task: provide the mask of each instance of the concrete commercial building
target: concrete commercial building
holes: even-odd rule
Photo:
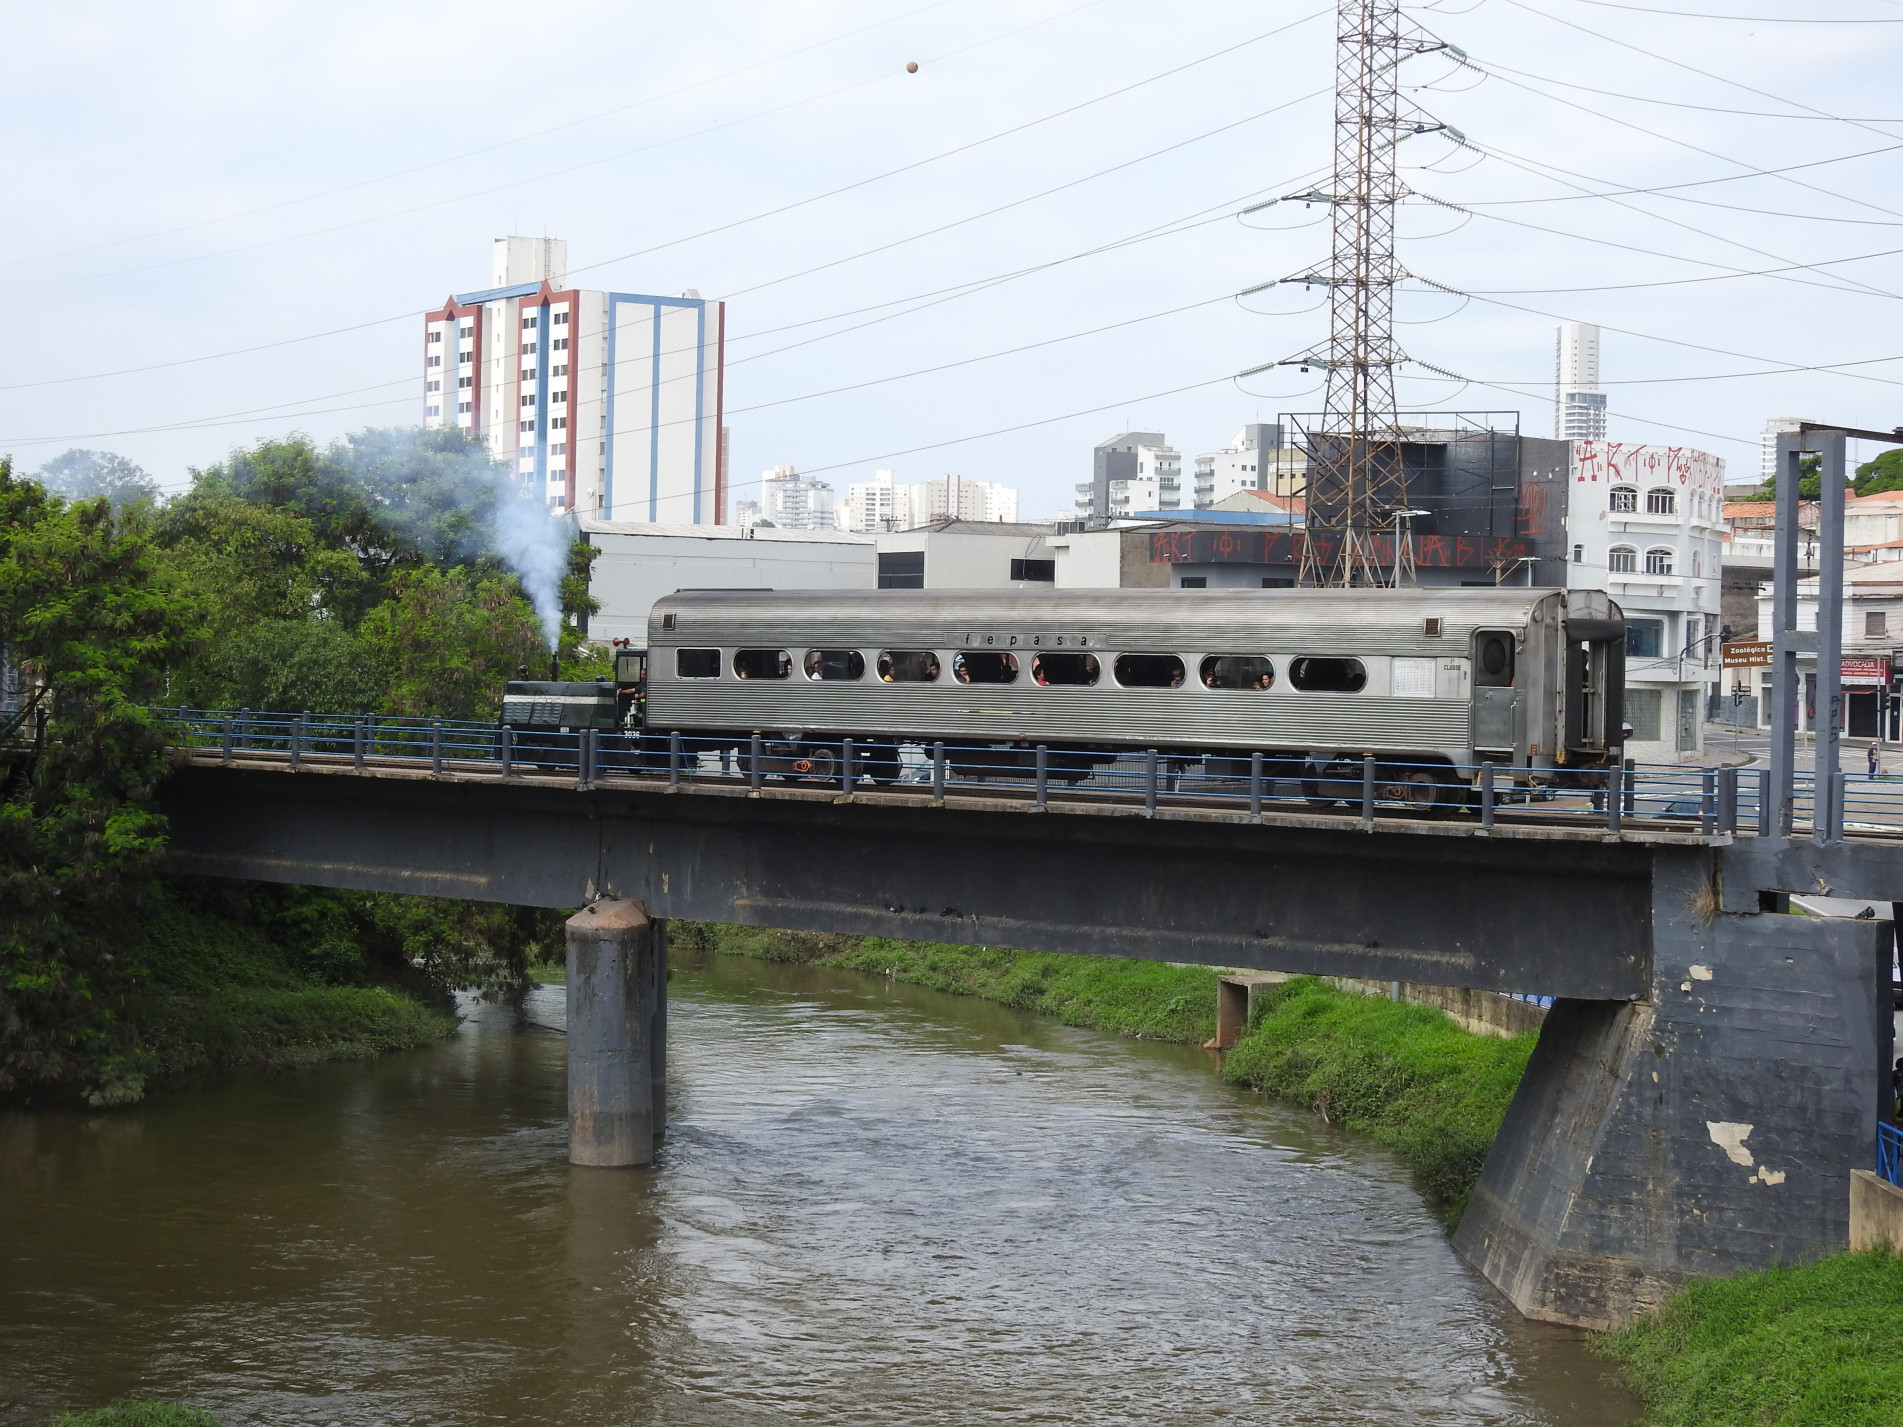
[[[877,586],[882,589],[1036,589],[1052,587],[1055,581],[1055,557],[1051,548],[1054,526],[1000,521],[941,520],[925,526],[877,535]]]
[[[1799,431],[1810,418],[1788,417],[1776,417],[1767,421],[1761,435],[1761,447],[1758,480],[1760,484],[1772,479],[1777,471],[1777,438],[1779,434]]]
[[[1897,741],[1903,734],[1903,618],[1903,562],[1885,561],[1845,569],[1841,622],[1841,687],[1844,698],[1839,730],[1854,737]],[[1797,712],[1800,729],[1811,730],[1817,726],[1814,653],[1799,653],[1798,666],[1802,689]],[[1798,629],[1811,633],[1817,629],[1818,579],[1814,576],[1798,582]],[[1762,726],[1770,725],[1772,669],[1767,665],[1749,671],[1757,692]],[[1769,640],[1772,627],[1772,594],[1768,585],[1759,597],[1758,639]]]
[[[432,429],[456,427],[476,436],[552,509],[590,517],[718,525],[725,517],[727,485],[723,423],[724,303],[704,301],[693,290],[672,297],[575,289],[566,286],[567,248],[563,239],[497,238],[490,287],[454,295],[423,319],[424,425]]]
[[[1725,544],[1722,459],[1686,448],[1582,440],[1573,444],[1566,532],[1571,546],[1566,579],[1570,587],[1607,591],[1627,617],[1625,720],[1633,727],[1627,755],[1642,761],[1678,761],[1701,753],[1703,720],[1721,685],[1720,657],[1722,569]]]
[[[1285,444],[1284,426],[1277,423],[1252,423],[1242,427],[1227,447],[1195,458],[1193,504],[1196,509],[1209,509],[1245,489],[1267,491],[1280,496],[1299,495],[1306,480],[1306,453]]]
[[[1087,521],[1104,522],[1144,511],[1178,509],[1181,504],[1181,453],[1168,445],[1162,432],[1121,432],[1094,447],[1092,479],[1075,487],[1077,517]]]
[[[870,538],[838,532],[805,532],[774,529],[599,521],[583,518],[580,523],[581,537],[599,550],[591,573],[590,591],[601,607],[588,621],[588,637],[599,642],[624,637],[646,644],[648,613],[656,600],[679,589],[871,589],[877,585],[877,549]]]
[[[1560,325],[1556,339],[1555,393],[1555,438],[1571,441],[1605,441],[1607,434],[1607,399],[1600,385],[1600,334],[1597,325],[1570,321]]]

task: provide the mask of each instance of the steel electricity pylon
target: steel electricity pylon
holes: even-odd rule
[[[1393,288],[1404,275],[1395,253],[1395,209],[1406,193],[1397,171],[1396,148],[1403,136],[1442,128],[1401,105],[1397,74],[1404,57],[1444,47],[1443,43],[1404,31],[1399,0],[1338,0],[1334,175],[1332,193],[1332,254],[1327,273],[1295,279],[1312,283],[1320,275],[1330,288],[1330,336],[1326,354],[1302,359],[1325,370],[1324,413],[1318,429],[1310,432],[1305,541],[1298,582],[1311,586],[1385,585],[1413,579],[1412,536],[1396,515],[1410,506],[1394,398],[1394,369],[1406,358],[1393,337]]]

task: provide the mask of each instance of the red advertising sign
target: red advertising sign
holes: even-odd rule
[[[1889,658],[1885,657],[1870,658],[1844,657],[1841,661],[1840,684],[1847,687],[1887,687],[1891,679]]]

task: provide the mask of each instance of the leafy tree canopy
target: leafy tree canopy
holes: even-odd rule
[[[1855,472],[1854,488],[1857,495],[1865,496],[1903,489],[1903,447],[1885,451],[1873,460],[1859,465]]]
[[[135,505],[157,505],[161,493],[156,481],[136,464],[114,453],[74,448],[48,462],[35,473],[36,480],[47,490],[71,500],[105,498],[117,511]]]

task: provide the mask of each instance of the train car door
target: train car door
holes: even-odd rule
[[[622,647],[616,649],[614,659],[617,726],[628,732],[638,732],[644,727],[646,694],[648,650]]]
[[[1513,631],[1481,630],[1473,636],[1473,708],[1472,743],[1476,750],[1513,755],[1519,744],[1519,690],[1516,679],[1516,640]]]
[[[1565,747],[1568,752],[1601,756],[1622,746],[1625,634],[1624,619],[1569,618],[1564,621],[1566,682],[1564,693]]]

